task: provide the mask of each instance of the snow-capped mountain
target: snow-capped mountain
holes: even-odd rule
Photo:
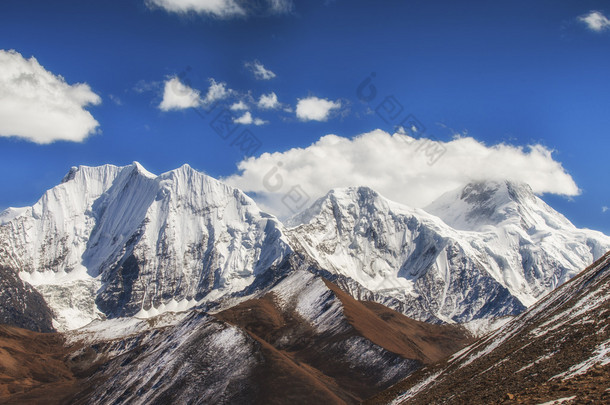
[[[508,403],[566,403],[608,403],[610,396],[608,389],[610,372],[610,252],[580,274],[545,297],[524,313],[501,328],[452,356],[447,361],[425,368],[376,398],[372,399],[370,403],[439,404],[467,403],[471,404]]]
[[[470,184],[463,189],[447,193],[424,209],[439,217],[455,229],[476,232],[482,236],[488,246],[486,250],[490,257],[505,256],[497,261],[497,269],[508,284],[509,288],[514,288],[516,283],[511,283],[512,269],[522,267],[522,271],[517,282],[521,284],[525,281],[530,290],[529,294],[536,299],[567,281],[588,265],[608,251],[608,237],[599,232],[578,229],[566,218],[535,196],[528,185],[508,182],[482,182]],[[517,253],[506,257],[505,252],[513,250]]]
[[[14,310],[0,313],[10,323],[48,331],[52,311],[54,327],[66,332],[53,339],[62,376],[62,395],[79,403],[99,403],[235,402],[274,403],[276,396],[325,403],[354,403],[381,391],[426,364],[434,362],[470,343],[472,337],[462,326],[429,324],[418,321],[491,323],[493,317],[516,315],[610,249],[610,238],[598,232],[578,229],[539,199],[527,186],[510,183],[476,183],[442,197],[425,210],[411,208],[388,200],[366,187],[333,190],[285,225],[263,212],[242,192],[187,166],[156,176],[137,163],[127,166],[75,167],[32,207],[7,210],[0,214],[0,276]],[[44,339],[6,327],[5,337],[11,346],[20,335],[44,345]],[[43,358],[21,346],[20,358],[31,359],[33,369],[44,371]],[[536,326],[540,334],[552,329],[566,317],[561,315]],[[46,393],[43,388],[15,397],[18,403]],[[484,340],[481,353],[493,350],[495,342]],[[29,383],[17,372],[18,386]],[[598,293],[586,302],[604,299]]]
[[[0,265],[17,272],[23,281],[34,286],[54,312],[54,325],[61,330],[76,329],[96,319],[136,316],[146,318],[168,311],[180,311],[212,302],[227,304],[227,297],[254,295],[267,291],[283,276],[301,268],[330,278],[357,298],[377,301],[417,319],[441,322],[465,322],[477,319],[517,314],[610,248],[610,238],[598,232],[576,229],[569,221],[542,202],[527,186],[504,183],[471,184],[458,193],[448,194],[425,210],[408,207],[389,201],[366,187],[334,190],[288,222],[287,229],[276,218],[261,211],[246,194],[187,166],[156,176],[137,163],[126,166],[73,167],[60,184],[50,190],[32,207],[7,210],[0,214]]]
[[[428,321],[465,322],[475,319],[517,314],[592,262],[610,248],[610,238],[598,232],[577,229],[563,216],[550,208],[525,185],[489,182],[469,185],[459,192],[445,195],[425,210],[414,209],[392,202],[366,187],[333,190],[317,201],[307,210],[290,219],[287,224],[293,227],[287,231],[294,249],[313,258],[319,267],[357,282],[351,293],[359,297],[359,285],[370,291],[364,295],[397,309],[411,317]]]
[[[9,209],[0,216],[0,265],[16,270],[23,280],[35,286],[56,313],[56,326],[62,329],[74,329],[101,317],[132,316],[150,316],[166,310],[182,310],[242,289],[250,284],[259,273],[279,262],[290,250],[282,235],[280,223],[274,218],[261,212],[250,198],[241,192],[191,168],[187,165],[159,176],[152,175],[138,163],[126,167],[106,166],[73,168],[59,185],[48,191],[34,206],[24,209]]]

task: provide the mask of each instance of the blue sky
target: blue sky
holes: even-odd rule
[[[610,232],[610,191],[607,186],[610,112],[610,6],[604,1],[516,1],[512,2],[268,0],[241,2],[237,0],[4,1],[0,6],[0,130],[0,208],[33,204],[46,189],[56,185],[72,165],[128,164],[137,160],[153,173],[161,173],[186,163],[215,177],[225,179],[258,197],[262,205],[281,215],[290,214],[278,202],[294,191],[312,199],[331,187],[366,183],[389,197],[413,205],[425,205],[432,197],[470,180],[505,177],[530,183],[535,191],[578,226]],[[239,123],[231,133],[213,126],[225,114]],[[408,115],[415,118],[420,132],[403,125]],[[374,72],[374,79],[357,89]],[[280,179],[282,188],[269,184]]]

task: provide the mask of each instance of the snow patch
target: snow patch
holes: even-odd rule
[[[392,401],[390,405],[398,405],[411,398],[428,387],[428,386],[434,382],[441,373],[442,372],[438,372],[431,375],[425,379],[418,383],[412,387],[406,392],[402,394]]]
[[[565,403],[570,402],[576,398],[576,396],[572,396],[570,397],[566,397],[554,400],[549,401],[544,403],[538,404],[541,405],[559,405]]]
[[[596,365],[604,366],[610,363],[610,339],[598,345],[593,354],[593,356],[579,364],[573,366],[567,371],[551,378],[551,380],[556,379],[560,379],[564,380],[573,378],[573,377],[587,373],[590,369]]]

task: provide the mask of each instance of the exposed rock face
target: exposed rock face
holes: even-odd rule
[[[54,331],[52,323],[52,312],[41,295],[31,286],[21,280],[13,269],[0,266],[0,311],[0,324],[15,326],[37,332],[49,332]]]

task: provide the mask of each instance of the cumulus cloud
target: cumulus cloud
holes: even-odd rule
[[[350,139],[334,135],[327,135],[308,147],[291,149],[285,152],[265,153],[256,158],[252,157],[241,161],[238,166],[240,172],[223,180],[255,195],[261,205],[271,212],[281,217],[292,214],[288,206],[282,203],[282,198],[294,187],[299,187],[312,201],[334,188],[353,186],[369,186],[389,199],[414,207],[424,207],[445,192],[461,187],[472,181],[489,180],[509,180],[528,183],[537,194],[550,193],[570,196],[579,194],[579,189],[572,178],[552,155],[552,151],[540,145],[524,147],[502,144],[488,146],[470,137],[460,137],[447,142],[434,142],[425,138],[415,139],[399,133],[391,135],[379,129]]]
[[[254,77],[258,80],[269,80],[275,78],[276,74],[270,70],[265,68],[264,65],[257,60],[253,60],[255,61],[245,63],[245,67],[253,73]]]
[[[184,84],[176,77],[172,77],[167,80],[164,87],[163,98],[159,106],[162,111],[179,110],[200,106],[202,102],[199,91],[192,88]]]
[[[146,4],[150,7],[159,7],[169,12],[180,13],[184,13],[193,12],[208,15],[219,18],[229,18],[245,16],[246,12],[236,1],[232,0],[146,0]]]
[[[246,111],[241,117],[236,118],[235,117],[233,121],[236,123],[245,125],[249,125],[253,124],[258,126],[261,125],[268,123],[268,122],[263,120],[259,118],[253,118],[250,112]]]
[[[210,105],[217,101],[225,99],[235,93],[234,91],[228,88],[226,83],[222,82],[216,82],[213,78],[209,79],[210,86],[205,97],[202,101],[202,104],[206,105]]]
[[[244,111],[249,109],[248,105],[242,100],[239,101],[234,103],[230,106],[230,109],[233,111]]]
[[[299,99],[296,108],[296,114],[297,118],[303,121],[327,121],[332,111],[341,107],[341,101],[333,101],[312,96],[303,99]]]
[[[222,82],[218,82],[211,77],[209,80],[210,85],[205,96],[202,99],[200,91],[189,86],[183,83],[176,77],[172,77],[166,80],[164,87],[163,98],[159,106],[162,111],[179,110],[200,106],[207,107],[219,101],[227,98],[236,93],[228,88],[226,83]],[[236,103],[237,107],[241,107],[240,103]]]
[[[101,98],[91,90],[87,83],[68,84],[62,76],[49,72],[33,57],[26,59],[19,53],[13,50],[0,50],[0,136],[16,136],[36,143],[45,144],[60,140],[81,142],[88,136],[95,133],[99,124],[85,108],[91,105],[101,104]]]
[[[610,29],[610,21],[605,15],[598,11],[592,11],[587,14],[579,17],[578,20],[583,23],[586,24],[589,29],[596,32],[601,32]]]
[[[606,213],[607,212],[609,208],[606,206],[602,206],[602,213]]]
[[[257,106],[262,109],[276,109],[280,107],[281,105],[278,100],[278,99],[277,95],[273,92],[270,93],[261,95],[258,101]]]

